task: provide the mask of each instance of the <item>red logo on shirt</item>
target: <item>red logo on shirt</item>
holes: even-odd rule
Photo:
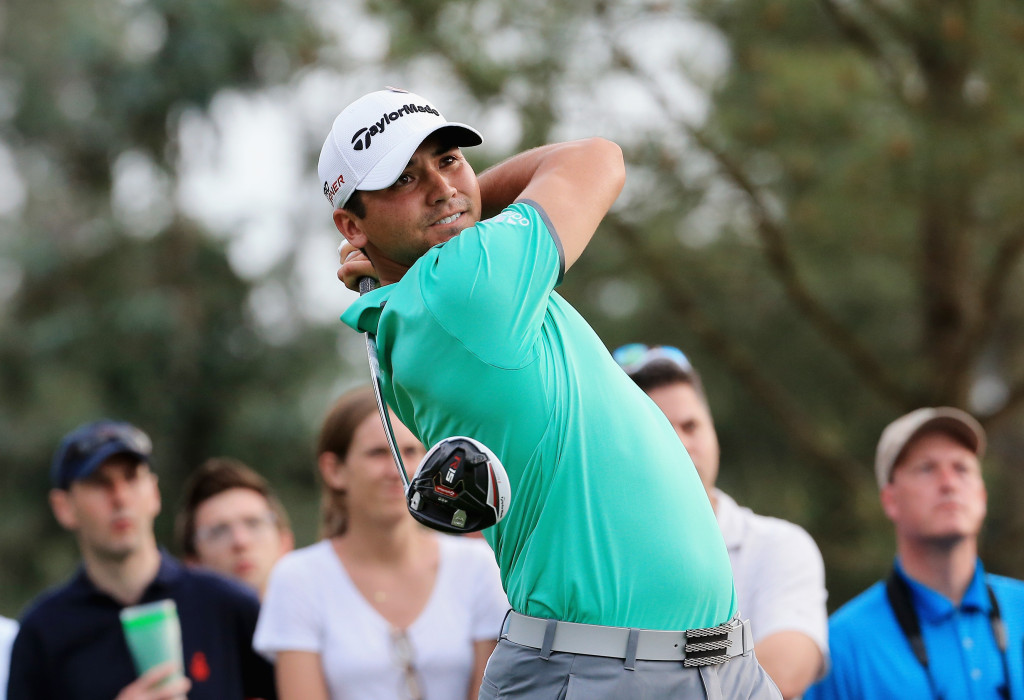
[[[210,675],[210,668],[204,653],[200,651],[196,651],[192,657],[189,666],[189,674],[196,682],[203,682],[209,679]]]

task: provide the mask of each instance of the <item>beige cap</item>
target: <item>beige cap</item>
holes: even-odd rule
[[[964,442],[980,459],[984,456],[986,445],[985,431],[977,420],[962,410],[950,407],[929,407],[915,410],[890,423],[882,432],[876,451],[875,470],[878,485],[880,490],[889,482],[893,468],[909,443],[915,438],[925,432],[936,431],[944,432]]]

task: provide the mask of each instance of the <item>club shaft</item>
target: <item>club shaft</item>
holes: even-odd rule
[[[384,428],[386,437],[393,459],[406,492],[409,488],[409,479],[394,436],[394,431],[390,419],[390,415],[382,395],[379,363],[376,339],[374,334],[367,332],[365,335],[367,354],[373,389],[381,421]],[[364,277],[359,279],[359,290],[361,295],[373,290],[377,286],[375,280],[369,277]]]

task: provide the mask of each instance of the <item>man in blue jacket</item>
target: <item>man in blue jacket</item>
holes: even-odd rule
[[[879,582],[843,606],[830,619],[829,633],[832,667],[830,674],[806,693],[808,700],[870,698],[874,700],[921,698],[1024,698],[1024,670],[1022,666],[1022,638],[1024,634],[1024,582],[986,573],[978,556],[978,537],[986,513],[987,495],[980,468],[986,441],[984,430],[972,416],[954,407],[920,408],[894,421],[883,431],[877,448],[875,468],[884,512],[896,528],[897,558],[887,581]]]
[[[158,700],[183,698],[217,700],[276,697],[272,667],[252,650],[251,641],[260,605],[255,594],[236,583],[212,573],[188,569],[158,547],[152,527],[161,505],[156,475],[151,470],[151,441],[141,430],[127,423],[104,420],[81,426],[64,437],[52,462],[50,504],[59,523],[76,536],[82,557],[82,566],[69,582],[38,597],[24,615],[12,651],[7,700]],[[135,670],[118,615],[124,607],[167,599],[174,600],[180,621],[184,668],[170,661],[139,676]]]

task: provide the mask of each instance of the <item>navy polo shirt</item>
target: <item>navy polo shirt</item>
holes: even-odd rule
[[[26,612],[12,650],[7,700],[111,700],[137,677],[119,620],[119,612],[124,606],[94,586],[82,567],[70,582],[38,597]],[[146,603],[169,598],[175,600],[181,625],[185,670],[192,682],[189,700],[242,700],[246,698],[276,698],[272,666],[252,650],[252,639],[260,604],[254,593],[236,583],[211,572],[187,568],[162,550],[160,569],[139,602]]]

